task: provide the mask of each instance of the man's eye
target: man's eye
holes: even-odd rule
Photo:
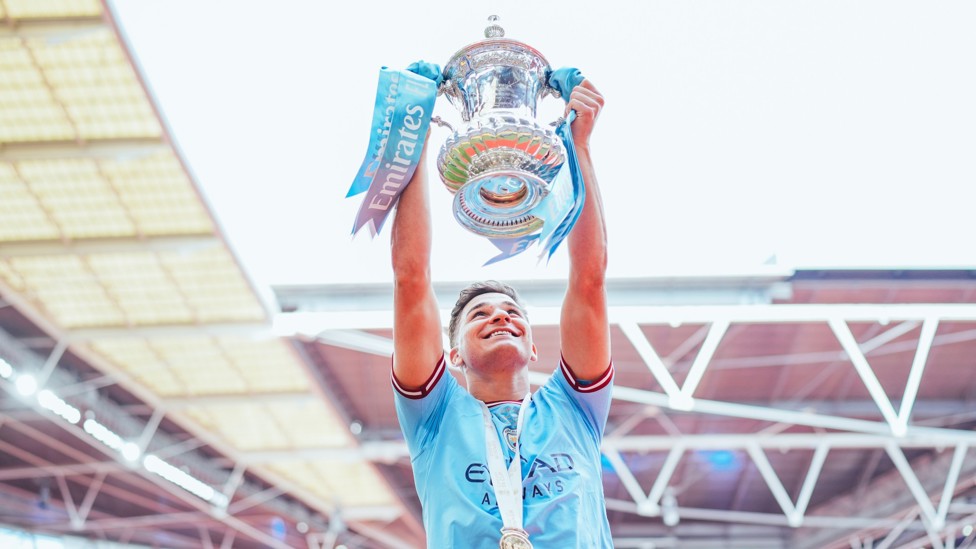
[[[511,315],[518,316],[520,316],[520,311],[515,309],[512,309],[507,312]]]
[[[486,316],[486,313],[483,311],[477,311],[472,314],[472,318],[475,318],[481,316]]]

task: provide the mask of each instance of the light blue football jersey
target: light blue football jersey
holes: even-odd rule
[[[609,548],[613,547],[603,493],[600,445],[610,406],[613,374],[612,364],[599,380],[582,385],[562,361],[550,379],[533,393],[520,440],[524,500],[523,525],[536,549]],[[419,391],[406,390],[394,380],[397,414],[410,452],[414,477],[422,507],[428,548],[498,549],[502,524],[487,466],[483,417],[480,404],[448,373],[443,357],[429,380]],[[520,402],[488,403],[502,447],[508,454],[506,466],[512,460],[515,429]]]

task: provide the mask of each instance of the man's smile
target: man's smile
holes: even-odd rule
[[[498,336],[502,336],[506,335],[514,337],[520,337],[520,334],[511,329],[507,328],[501,328],[494,330],[487,335],[482,338],[487,339]]]

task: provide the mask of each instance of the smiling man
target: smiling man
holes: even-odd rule
[[[393,381],[398,415],[410,452],[429,548],[523,548],[552,549],[612,547],[602,487],[600,445],[609,409],[613,374],[606,309],[605,274],[607,262],[606,235],[601,199],[590,155],[589,139],[603,104],[603,98],[588,80],[573,90],[567,108],[578,112],[572,130],[587,194],[581,215],[567,240],[571,270],[560,319],[561,359],[548,381],[533,393],[528,381],[528,364],[538,359],[528,317],[515,289],[494,281],[475,283],[461,292],[449,324],[450,352],[443,352],[440,318],[430,275],[431,227],[425,165],[421,163],[399,202],[392,232],[392,260],[395,278]],[[467,391],[446,370],[448,361],[464,373]]]

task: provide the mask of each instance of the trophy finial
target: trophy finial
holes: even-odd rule
[[[504,29],[496,22],[500,19],[497,15],[492,15],[488,17],[489,26],[485,28],[484,34],[486,38],[499,38],[504,37],[505,33]]]

